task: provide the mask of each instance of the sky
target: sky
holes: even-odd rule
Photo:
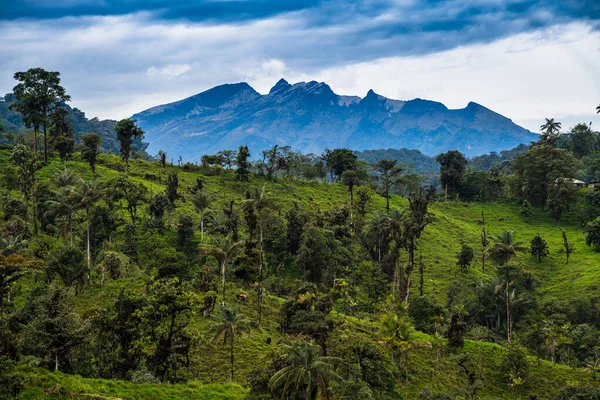
[[[387,97],[404,100],[423,98],[442,102],[450,108],[461,108],[474,101],[502,114],[528,129],[537,132],[545,117],[559,119],[565,130],[579,122],[593,122],[593,127],[600,130],[600,119],[594,110],[600,103],[600,0],[529,1],[499,0],[328,0],[215,0],[207,1],[171,0],[0,0],[0,93],[10,92],[16,83],[12,77],[15,72],[38,66],[61,73],[62,81],[72,99],[72,105],[84,111],[88,117],[122,119],[153,106],[179,100],[223,83],[247,82],[261,93],[266,93],[282,77],[291,82],[315,80],[327,82],[337,94],[365,96],[369,89]]]

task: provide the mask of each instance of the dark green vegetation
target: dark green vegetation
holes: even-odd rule
[[[284,147],[265,150],[261,161],[252,162],[247,147],[206,156],[203,165],[171,165],[166,154],[152,162],[128,156],[132,138],[142,134],[132,120],[120,122],[120,155],[97,154],[98,137],[85,137],[83,149],[63,158],[59,149],[49,146],[47,164],[34,156],[32,134],[25,134],[0,150],[1,219],[0,226],[0,394],[6,398],[48,398],[367,399],[470,399],[515,398],[560,399],[598,395],[600,364],[600,267],[600,191],[578,187],[574,178],[595,173],[598,137],[582,160],[573,155],[573,136],[550,132],[507,166],[491,172],[471,171],[461,153],[451,151],[438,157],[444,188],[413,186],[400,162],[385,158],[368,165],[348,149],[333,149],[315,158]]]
[[[44,120],[46,120],[46,131],[51,125],[55,130],[43,135],[50,141],[49,145],[55,148],[56,144],[52,142],[61,139],[64,133],[71,133],[72,137],[79,142],[82,135],[91,132],[98,134],[102,140],[102,149],[107,152],[118,153],[120,145],[115,132],[117,121],[113,120],[100,120],[96,118],[88,119],[83,111],[69,106],[65,102],[70,100],[60,85],[60,74],[56,72],[50,72],[38,68],[22,73],[17,79],[23,84],[27,79],[28,83],[36,82],[38,86],[35,91],[38,95],[44,85],[52,89],[45,91],[47,101],[45,108],[37,118],[39,122],[38,127],[44,130]],[[0,144],[15,140],[16,137],[23,135],[26,128],[34,128],[32,117],[36,115],[22,113],[27,107],[10,107],[19,97],[35,90],[22,91],[18,90],[14,93],[9,93],[0,98]],[[60,117],[53,110],[66,113],[65,117],[69,120],[69,130],[73,132],[56,131],[56,127],[60,129],[60,124],[56,124],[55,120]],[[137,138],[133,144],[133,150],[138,151],[144,150],[148,144],[142,142],[141,138]]]

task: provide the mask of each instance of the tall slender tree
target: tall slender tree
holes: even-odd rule
[[[545,118],[545,123],[540,126],[540,130],[542,134],[540,138],[544,141],[555,139],[559,135],[562,126],[560,122],[554,120],[554,118]]]
[[[96,164],[97,158],[100,153],[100,147],[102,143],[102,139],[101,136],[95,133],[86,133],[81,136],[81,156],[84,160],[88,162],[94,176],[96,176]]]
[[[385,254],[386,244],[388,240],[388,236],[390,232],[391,227],[390,222],[390,218],[388,214],[382,211],[376,211],[371,217],[367,224],[367,229],[375,238],[376,257],[378,262],[381,263]]]
[[[412,346],[413,336],[415,331],[414,327],[408,318],[404,315],[399,315],[395,313],[389,312],[382,316],[380,323],[380,329],[382,340],[386,345],[393,360],[396,365],[399,366],[399,358],[403,358],[403,369],[407,371],[408,352]],[[401,303],[405,306],[406,306],[406,303]]]
[[[503,231],[498,235],[492,236],[492,240],[494,244],[488,251],[490,258],[494,260],[499,266],[503,268],[504,274],[504,280],[495,288],[498,293],[502,288],[505,302],[507,319],[507,342],[510,344],[512,336],[512,320],[511,315],[513,302],[515,299],[514,290],[511,294],[511,288],[514,284],[510,273],[511,269],[510,264],[511,259],[516,256],[518,252],[526,252],[527,248],[523,246],[524,242],[515,240],[516,236],[516,232],[512,231]]]
[[[267,178],[272,181],[273,174],[276,173],[279,166],[280,152],[278,145],[274,145],[271,149],[265,150],[262,151],[263,157],[263,162],[265,166],[267,173]]]
[[[483,210],[482,209],[481,216],[482,217],[481,222],[482,227],[481,234],[481,256],[482,272],[486,271],[485,270],[485,264],[487,253],[486,255],[488,244],[489,246],[490,242],[487,236],[487,233],[485,225],[485,219]]]
[[[57,169],[52,179],[58,188],[53,193],[53,198],[47,201],[48,209],[47,214],[54,216],[58,216],[66,218],[66,222],[67,232],[69,232],[70,244],[73,245],[73,228],[72,219],[73,215],[81,206],[79,202],[72,196],[74,187],[80,179],[79,175],[76,174],[74,170],[67,168],[62,169]],[[66,239],[66,232],[63,237]]]
[[[134,139],[139,138],[143,138],[144,132],[140,127],[136,126],[136,120],[128,119],[123,119],[117,123],[115,128],[120,145],[120,154],[122,159],[125,163],[127,170],[128,166],[128,163]]]
[[[57,106],[50,115],[51,128],[50,126],[51,143],[53,150],[58,152],[62,162],[63,162],[75,152],[75,139],[73,126],[67,110]]]
[[[17,101],[15,109],[23,114],[23,122],[27,125],[33,126],[35,134],[35,141],[37,141],[37,133],[40,124],[42,126],[44,138],[44,162],[48,162],[47,155],[48,146],[47,135],[47,129],[50,115],[55,107],[61,103],[70,101],[70,96],[66,94],[66,90],[60,84],[60,73],[55,71],[47,71],[42,68],[32,68],[24,72],[15,72],[14,79],[20,82],[13,88],[13,92]],[[36,144],[34,144],[34,153],[37,153]]]
[[[428,209],[431,200],[430,196],[421,189],[416,193],[412,193],[409,197],[409,206],[405,211],[405,217],[404,232],[405,238],[404,242],[408,251],[409,259],[408,265],[406,269],[406,295],[405,299],[408,303],[411,283],[411,275],[415,265],[415,251],[419,245],[419,240],[423,231],[430,223],[434,221],[434,216]],[[419,267],[420,279],[419,292],[423,296],[424,269],[421,267],[425,264],[420,263]]]
[[[245,315],[229,307],[223,307],[220,313],[220,317],[214,325],[210,329],[214,334],[211,341],[215,342],[222,341],[223,346],[229,343],[230,351],[230,379],[233,380],[235,371],[234,346],[236,337],[240,337],[244,333],[250,333],[252,328],[255,325]]]
[[[571,244],[569,242],[567,236],[566,230],[562,228],[561,227],[561,232],[563,240],[563,244],[565,252],[566,258],[566,264],[570,263],[569,262],[570,255],[575,252],[575,247]]]
[[[227,167],[230,170],[235,161],[236,155],[236,151],[232,150],[223,150],[217,153],[217,155],[222,157],[224,161],[224,163]]]
[[[274,206],[273,198],[271,197],[270,193],[266,191],[266,183],[261,189],[255,188],[250,197],[243,202],[243,207],[249,207],[253,209],[257,217],[259,236],[259,251],[260,249],[258,276],[258,290],[257,321],[259,325],[261,321],[262,311],[263,284],[264,266],[264,230],[266,229],[268,209]]]
[[[236,155],[236,164],[237,168],[236,173],[236,179],[243,181],[248,181],[250,173],[250,165],[251,165],[249,160],[250,154],[249,148],[246,146],[240,146]]]
[[[166,161],[167,157],[167,153],[162,150],[159,150],[158,154],[159,160],[161,167],[161,173],[164,173],[165,171]]]
[[[210,209],[210,204],[214,197],[213,195],[209,193],[206,189],[202,189],[194,191],[191,201],[199,215],[201,232],[201,243],[205,242],[204,241],[204,228],[206,216],[206,212]]]
[[[89,181],[81,180],[79,185],[74,188],[72,195],[75,202],[85,209],[87,226],[86,231],[86,249],[88,271],[91,271],[91,213],[93,204],[101,198],[103,194],[100,184],[95,180]]]
[[[225,306],[225,296],[226,270],[227,262],[233,257],[241,242],[234,242],[230,236],[215,236],[213,239],[211,244],[200,244],[199,250],[200,249],[201,254],[212,255],[219,263],[221,271],[222,288],[221,292],[222,296],[222,306]]]
[[[80,208],[80,204],[72,195],[72,187],[60,187],[53,192],[54,196],[53,199],[47,201],[48,209],[47,214],[56,217],[63,217],[64,222],[66,218],[66,232],[67,232],[71,246],[73,243],[73,214]],[[66,239],[67,235],[66,233],[62,236]]]
[[[26,204],[31,203],[32,207],[32,218],[34,225],[34,235],[37,235],[37,224],[35,186],[35,174],[38,168],[38,164],[34,154],[29,148],[22,144],[18,144],[14,146],[11,156],[11,161],[18,167],[18,178],[21,191],[25,200]]]
[[[397,165],[397,160],[387,159],[383,159],[376,162],[373,166],[378,174],[378,178],[381,185],[381,189],[384,196],[386,200],[386,211],[390,212],[389,211],[389,196],[391,188],[395,185],[401,181],[401,176],[402,168]]]
[[[465,173],[467,165],[467,161],[463,154],[456,150],[454,150],[438,155],[435,160],[440,164],[440,180],[445,192],[446,200],[448,195],[449,194],[457,194]]]
[[[342,183],[348,187],[350,203],[350,223],[352,227],[353,221],[354,197],[354,187],[361,183],[361,178],[356,170],[346,170],[342,175],[342,180],[341,178]]]
[[[274,374],[269,381],[269,388],[273,391],[281,390],[283,398],[295,398],[303,396],[304,400],[313,400],[318,398],[325,399],[330,399],[330,383],[336,380],[341,380],[341,378],[335,371],[335,366],[342,362],[341,358],[321,356],[319,351],[319,347],[312,342],[306,342],[300,341],[284,347],[286,366],[281,369]]]

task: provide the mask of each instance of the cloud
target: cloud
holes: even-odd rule
[[[600,83],[597,72],[600,68],[600,32],[594,31],[584,24],[575,23],[529,33],[521,34],[487,44],[469,45],[433,54],[402,57],[389,57],[371,61],[351,64],[340,68],[326,68],[313,75],[313,79],[329,83],[336,93],[364,95],[370,88],[387,97],[406,100],[418,97],[441,101],[450,108],[463,108],[470,101],[474,101],[512,119],[517,123],[533,131],[538,131],[543,117],[554,117],[563,122],[563,127],[567,129],[576,123],[594,121],[594,126],[600,127],[600,117],[595,114],[595,107],[600,101]],[[296,80],[293,75],[288,80]]]
[[[147,76],[153,78],[157,77],[166,79],[171,80],[180,76],[191,70],[190,65],[186,64],[170,64],[162,68],[158,68],[154,66],[148,68],[146,72]]]
[[[117,16],[141,12],[153,12],[159,19],[202,21],[245,21],[270,17],[281,13],[297,11],[320,5],[321,1],[317,0],[290,0],[280,1],[258,0],[199,0],[193,1],[183,0],[40,0],[9,1],[4,6],[0,18],[5,20],[22,18],[39,19],[52,19],[68,17],[95,16]]]
[[[27,0],[8,3],[0,17],[0,50],[0,93],[14,87],[13,72],[36,66],[59,71],[76,107],[101,118],[122,118],[155,105],[181,99],[222,83],[248,81],[264,94],[283,75],[290,81],[316,79],[331,83],[335,91],[345,94],[364,94],[371,87],[385,95],[405,99],[421,97],[442,101],[453,107],[463,107],[470,99],[479,102],[533,128],[535,119],[550,115],[567,117],[581,112],[594,97],[600,101],[598,70],[598,25],[600,2],[585,0],[560,1],[448,0],[429,2],[416,0],[310,1],[223,0],[193,2],[181,0],[167,2],[162,0],[92,1]],[[551,81],[547,85],[548,90],[541,82],[543,77]]]

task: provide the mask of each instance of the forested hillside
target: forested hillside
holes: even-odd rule
[[[0,394],[3,398],[224,399],[594,399],[600,397],[600,267],[600,151],[600,136],[584,123],[563,134],[557,121],[547,119],[537,143],[500,156],[503,162],[476,171],[458,150],[438,155],[439,180],[431,181],[407,167],[420,157],[362,159],[345,147],[307,155],[288,146],[274,146],[253,157],[247,145],[202,156],[202,164],[169,163],[169,155],[161,151],[157,160],[147,160],[134,149],[145,133],[131,118],[115,123],[120,156],[101,152],[102,136],[92,131],[81,136],[76,147],[72,122],[57,100],[67,100],[57,74],[34,68],[23,75],[26,79],[54,80],[54,93],[48,104],[26,90],[15,89],[20,117],[33,128],[8,137],[0,149]]]
[[[71,124],[74,138],[78,141],[83,134],[92,132],[98,134],[102,139],[102,151],[117,154],[119,151],[119,143],[116,133],[115,128],[117,121],[113,120],[100,120],[96,117],[89,119],[86,117],[85,113],[77,108],[71,108],[68,104],[62,103],[59,108],[65,109]],[[0,143],[6,143],[13,137],[21,134],[26,131],[28,127],[23,124],[21,112],[9,109],[10,104],[15,102],[14,94],[10,93],[0,98],[0,139]],[[148,144],[143,142],[142,138],[137,138],[134,142],[133,146],[136,151],[144,151]]]
[[[454,192],[417,191],[407,199],[391,194],[386,212],[386,176],[396,179],[385,168],[375,183],[366,174],[352,187],[353,201],[351,210],[349,185],[354,157],[351,152],[334,151],[324,168],[333,174],[333,183],[272,167],[271,176],[249,165],[238,152],[236,169],[128,160],[129,168],[116,156],[100,155],[95,163],[96,177],[78,152],[62,163],[55,155],[48,164],[35,167],[35,186],[22,186],[34,154],[19,143],[0,152],[3,190],[2,299],[3,371],[13,371],[1,381],[26,397],[86,398],[92,394],[122,398],[279,398],[282,392],[303,397],[309,386],[283,384],[306,367],[325,380],[313,382],[310,399],[325,391],[335,398],[508,398],[536,396],[540,398],[570,398],[572,391],[593,391],[598,361],[598,269],[592,229],[585,236],[582,221],[594,220],[598,208],[582,206],[598,192],[585,189],[574,193],[580,204],[562,212],[560,224],[541,207],[523,206],[510,182],[515,176],[502,177],[497,202],[469,203],[450,201],[467,187]],[[541,144],[529,150],[528,157],[547,152],[569,153]],[[539,234],[548,247],[532,247],[531,241]],[[568,265],[561,226],[570,244]],[[483,260],[481,235],[485,230],[488,242]],[[218,386],[232,380],[242,386]]]

